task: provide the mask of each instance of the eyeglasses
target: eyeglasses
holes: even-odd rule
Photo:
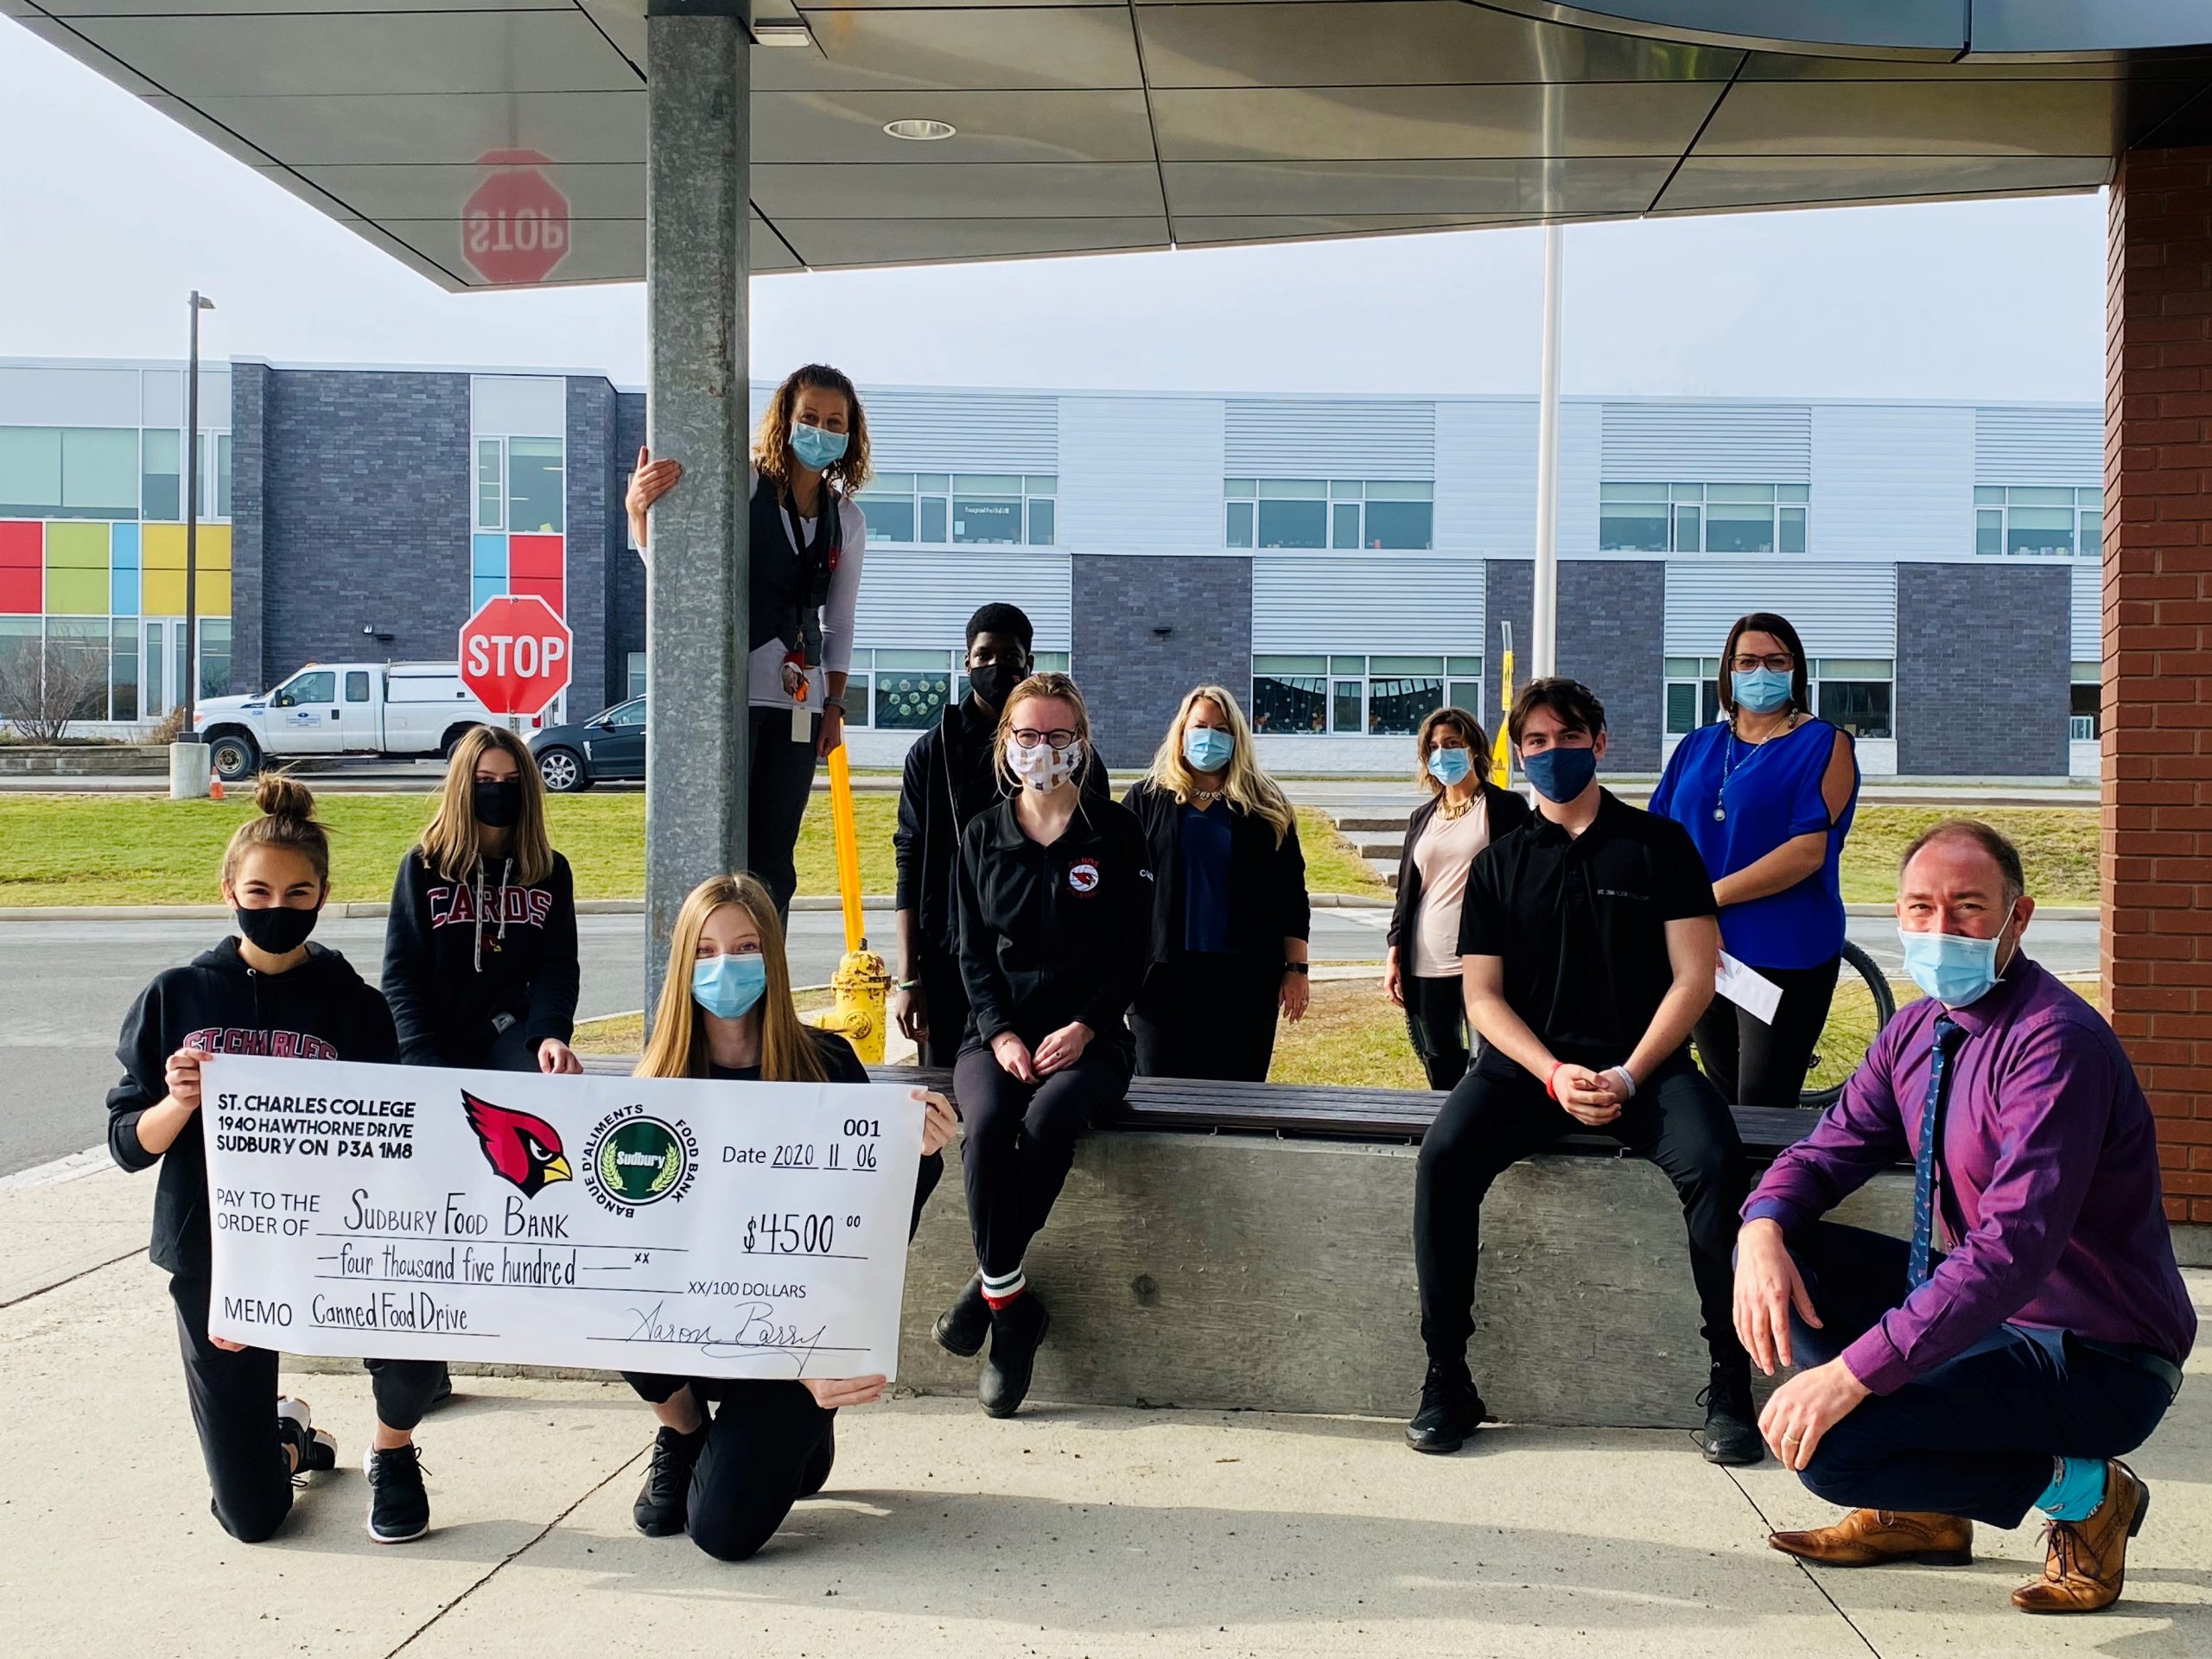
[[[1795,658],[1788,652],[1778,652],[1764,656],[1747,654],[1738,654],[1731,659],[1731,667],[1737,671],[1751,672],[1762,667],[1777,672],[1789,672],[1795,666]]]
[[[1014,743],[1024,748],[1033,748],[1040,745],[1047,745],[1054,749],[1064,749],[1077,741],[1079,734],[1073,730],[1059,729],[1043,731],[1029,728],[1015,728],[1008,734]]]

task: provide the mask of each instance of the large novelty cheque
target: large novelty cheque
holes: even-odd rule
[[[210,1335],[306,1355],[500,1361],[725,1377],[895,1376],[905,1261],[924,1113],[905,1087],[587,1077],[222,1056],[204,1067],[203,1096],[213,1253]]]

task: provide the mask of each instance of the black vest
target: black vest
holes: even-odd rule
[[[787,529],[784,510],[785,498],[771,480],[760,479],[753,492],[750,505],[748,556],[750,567],[749,607],[751,622],[749,650],[779,640],[791,652],[802,653],[810,669],[823,663],[822,610],[827,600],[830,579],[842,556],[842,498],[824,482],[821,511],[811,541],[798,544],[798,516],[794,509]]]

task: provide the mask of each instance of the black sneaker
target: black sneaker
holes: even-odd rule
[[[971,1278],[957,1300],[935,1321],[934,1335],[940,1346],[960,1357],[973,1357],[980,1352],[992,1328],[991,1311],[982,1294],[980,1273]]]
[[[1448,1364],[1432,1360],[1427,1367],[1418,1409],[1405,1428],[1405,1440],[1413,1449],[1427,1454],[1447,1454],[1459,1451],[1485,1420],[1486,1409],[1464,1362]]]
[[[1036,1352],[1050,1326],[1049,1314],[1033,1290],[1026,1290],[1011,1302],[990,1313],[990,1352],[980,1372],[978,1398],[988,1415],[996,1418],[1012,1417],[1022,1404],[1031,1383]]]
[[[1698,1402],[1707,1409],[1700,1441],[1702,1453],[1707,1461],[1720,1465],[1742,1466],[1759,1464],[1766,1454],[1757,1424],[1748,1361],[1713,1365],[1709,1385],[1698,1395]]]
[[[825,1427],[823,1438],[810,1458],[803,1473],[799,1495],[802,1498],[815,1496],[823,1490],[833,1467],[836,1454],[835,1419],[833,1414]]]
[[[645,1478],[633,1507],[633,1520],[640,1533],[653,1537],[674,1535],[684,1531],[688,1517],[688,1492],[696,1464],[705,1442],[706,1427],[686,1435],[664,1424],[657,1433]]]
[[[408,1541],[421,1536],[429,1529],[429,1510],[417,1447],[411,1444],[387,1450],[369,1449],[363,1470],[372,1489],[367,1531],[372,1541],[384,1545]]]
[[[334,1438],[328,1433],[313,1429],[308,1402],[288,1396],[280,1396],[276,1410],[279,1444],[291,1448],[295,1457],[294,1474],[300,1475],[333,1471],[336,1465],[336,1448]]]

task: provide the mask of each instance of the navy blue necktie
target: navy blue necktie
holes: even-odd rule
[[[1922,1113],[1916,1164],[1916,1183],[1909,1273],[1909,1288],[1916,1288],[1929,1279],[1935,1188],[1941,1127],[1941,1111],[1951,1056],[1964,1029],[1947,1014],[1938,1015],[1933,1028],[1933,1045],[1928,1083]]]

